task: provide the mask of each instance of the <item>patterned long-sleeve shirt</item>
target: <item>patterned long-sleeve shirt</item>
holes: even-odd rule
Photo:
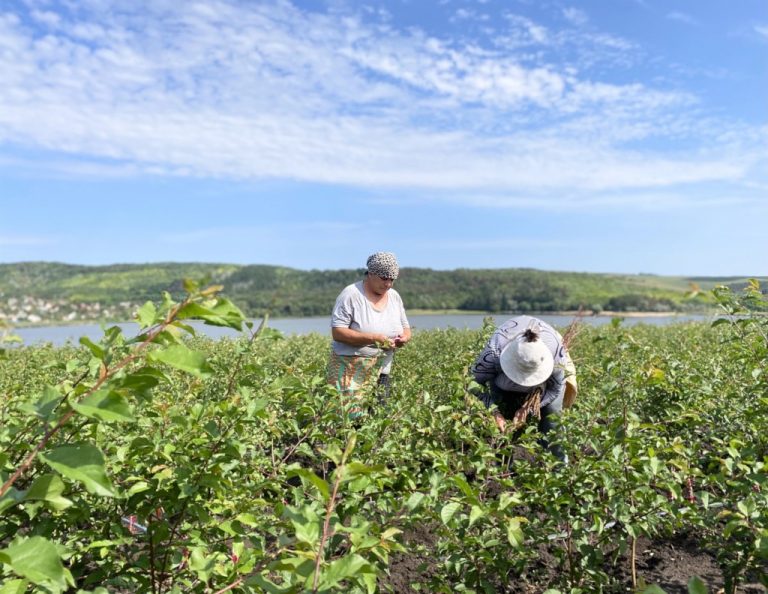
[[[546,406],[565,393],[566,364],[568,355],[560,334],[546,322],[530,316],[517,316],[508,320],[498,327],[473,365],[471,370],[477,382],[487,386],[492,382],[499,390],[511,392],[528,393],[537,387],[542,387],[541,405]],[[504,374],[500,365],[500,354],[509,342],[530,327],[540,335],[541,339],[553,355],[554,363],[553,372],[547,380],[538,386],[519,386]],[[477,395],[483,400],[482,395]]]

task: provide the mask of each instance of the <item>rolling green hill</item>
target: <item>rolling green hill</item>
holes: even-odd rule
[[[301,270],[277,266],[187,263],[120,264],[105,266],[84,266],[45,262],[0,264],[0,315],[16,323],[87,319],[128,319],[136,306],[149,299],[157,299],[162,290],[181,295],[183,278],[199,279],[205,277],[212,283],[223,284],[227,295],[249,315],[302,316],[328,314],[339,291],[348,284],[362,277],[363,270]],[[541,312],[572,311],[581,308],[593,311],[705,311],[711,304],[705,292],[719,284],[740,287],[748,279],[740,277],[683,277],[562,272],[530,269],[459,269],[446,271],[423,268],[403,268],[396,285],[409,310],[455,310],[497,312]],[[694,285],[703,291],[693,298],[686,297]]]

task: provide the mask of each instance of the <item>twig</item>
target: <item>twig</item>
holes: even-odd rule
[[[584,316],[584,312],[582,307],[580,307],[576,315],[566,329],[562,336],[562,342],[566,349],[570,348],[571,343],[584,327],[581,320]]]
[[[512,421],[511,419],[509,430],[516,430],[525,424],[529,415],[532,415],[539,419],[541,418],[541,400],[542,390],[539,388],[535,388],[526,398],[520,407],[514,414]]]
[[[152,594],[156,594],[157,590],[155,561],[154,538],[154,525],[151,516],[147,518],[148,536],[148,540],[150,556],[149,560],[150,562],[150,577]]]
[[[242,584],[243,582],[243,578],[239,578],[239,579],[222,589],[221,589],[214,593],[215,594],[222,594]]]
[[[343,464],[336,469],[337,475],[333,488],[332,493],[327,505],[323,528],[323,532],[321,536],[315,563],[315,573],[313,581],[313,593],[316,593],[318,589],[320,576],[320,567],[323,561],[325,544],[330,535],[330,520],[334,508],[339,486],[344,473],[345,465]]]

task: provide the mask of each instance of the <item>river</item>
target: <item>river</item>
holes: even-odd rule
[[[102,325],[90,324],[32,327],[15,328],[13,332],[22,338],[24,345],[35,345],[45,343],[61,346],[69,342],[77,343],[80,337],[85,336],[96,342],[103,334]],[[455,328],[462,329],[474,329],[481,328],[485,314],[416,314],[407,316],[414,331],[422,330]],[[289,318],[270,319],[267,325],[287,335],[298,335],[316,333],[330,336],[329,316],[321,317]],[[711,321],[714,316],[699,314],[697,315],[629,316],[623,318],[623,325],[645,324],[660,325],[690,321]],[[214,338],[237,335],[233,330],[192,323],[197,332]],[[573,321],[573,316],[553,315],[539,315],[538,317],[559,328],[563,328]],[[587,324],[598,325],[609,323],[615,316],[583,316],[582,321]],[[134,336],[138,328],[135,323],[115,324],[122,328],[125,336]],[[495,315],[491,316],[498,325],[511,315]],[[255,328],[261,320],[254,320]]]

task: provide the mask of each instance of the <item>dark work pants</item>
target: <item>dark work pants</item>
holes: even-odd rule
[[[380,405],[386,404],[389,399],[391,385],[390,380],[390,374],[379,374],[376,390],[376,394]]]

